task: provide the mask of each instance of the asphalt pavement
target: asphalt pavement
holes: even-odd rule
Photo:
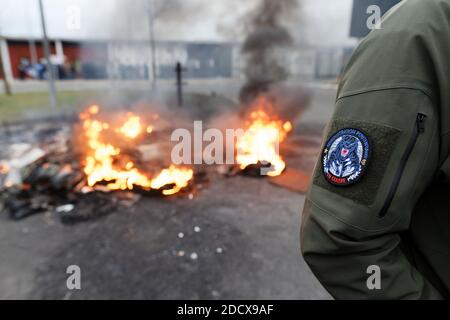
[[[193,196],[184,195],[170,198],[145,197],[129,208],[117,210],[100,219],[69,226],[61,224],[55,212],[40,214],[18,221],[12,221],[4,214],[0,214],[0,299],[166,299],[331,299],[328,294],[314,277],[300,255],[299,228],[304,195],[275,186],[265,179],[242,176],[226,177],[212,170],[207,184]],[[311,106],[295,123],[297,136],[320,140],[321,129],[332,114],[335,86],[323,84],[305,84],[312,92]],[[190,85],[188,90],[208,92],[215,90],[231,99],[236,99],[240,82],[227,83],[220,86],[202,84]],[[289,158],[287,164],[310,172],[319,150],[317,145],[306,154]],[[81,269],[81,290],[68,290],[66,284],[67,276],[66,270],[69,265],[78,265]]]

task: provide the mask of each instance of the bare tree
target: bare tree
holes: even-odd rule
[[[156,17],[155,7],[155,3],[154,0],[150,0],[148,1],[146,10],[148,15],[149,31],[149,38],[151,50],[151,54],[152,76],[152,86],[154,90],[156,87],[157,82],[156,61],[156,48],[154,30],[154,25]]]
[[[155,24],[158,17],[178,4],[178,0],[167,0],[163,1],[157,0],[144,0],[143,6],[147,14],[148,19],[149,31],[149,39],[151,51],[152,78],[152,84],[154,90],[157,83],[157,70],[156,49],[155,28]]]

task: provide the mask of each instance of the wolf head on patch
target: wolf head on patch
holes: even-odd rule
[[[353,136],[346,135],[342,137],[336,146],[331,148],[328,159],[327,166],[328,171],[337,177],[347,177],[359,171],[360,167],[360,160],[358,156],[358,147],[360,142],[357,138]]]

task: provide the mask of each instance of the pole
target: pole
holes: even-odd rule
[[[183,71],[184,71],[180,62],[177,62],[175,70],[176,74],[176,82],[177,90],[178,106],[181,107],[182,107],[183,103],[183,95],[182,88],[183,84],[182,75]]]
[[[49,95],[50,105],[52,109],[56,109],[57,104],[56,93],[56,89],[54,79],[55,79],[54,72],[50,59],[50,47],[48,39],[45,18],[44,9],[42,0],[39,0],[39,7],[40,11],[41,21],[43,36],[44,52],[47,64],[47,69],[49,89]]]
[[[5,73],[3,62],[3,58],[2,51],[3,50],[1,41],[7,41],[4,37],[0,35],[0,76],[3,80],[4,86],[4,90],[6,95],[11,95],[12,93],[10,84],[8,79]],[[1,35],[3,19],[2,21],[3,14],[8,13],[8,9],[6,8],[7,9],[0,13],[0,33]],[[10,63],[10,61],[7,62]]]
[[[6,96],[7,95],[11,95],[11,88],[8,80],[5,74],[3,66],[3,59],[1,49],[0,50],[0,77],[2,77],[4,84],[4,88]]]

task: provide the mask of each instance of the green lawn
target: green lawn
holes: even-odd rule
[[[18,120],[26,116],[38,113],[42,113],[43,115],[52,113],[49,103],[49,97],[47,92],[34,92],[32,93],[19,93],[8,96],[4,94],[0,94],[0,122],[5,121],[11,121]],[[104,96],[106,92],[92,91],[63,91],[58,93],[58,107],[56,112],[73,110],[75,111],[83,107],[87,104],[92,103]]]
[[[106,108],[110,107],[115,104],[130,104],[141,100],[145,94],[141,91],[123,91],[119,92],[105,91],[62,91],[58,92],[58,108],[54,112],[49,105],[49,97],[47,92],[19,93],[8,96],[0,93],[0,123],[6,121],[14,121],[26,118],[32,118],[37,114],[44,116],[55,113],[72,111],[77,112],[81,110],[90,104],[97,103]]]

